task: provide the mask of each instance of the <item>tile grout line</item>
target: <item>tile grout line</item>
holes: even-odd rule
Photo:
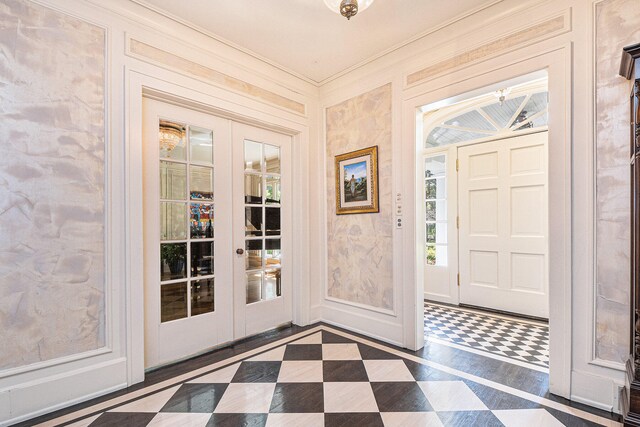
[[[559,403],[537,395],[520,390],[452,368],[391,348],[379,344],[332,328],[327,326],[323,326],[324,330],[353,340],[402,357],[450,374],[496,389],[551,408],[589,421],[601,423],[606,426],[622,426],[622,424],[588,412]]]
[[[468,309],[461,307],[444,305],[436,303],[430,302],[425,302],[424,305],[425,309],[428,305],[432,305],[437,307],[460,311],[465,313],[474,314],[481,316],[491,317],[503,320],[511,321],[517,323],[521,323],[534,326],[546,328],[548,329],[548,324],[541,322],[532,320],[509,317],[507,316],[489,312],[484,312],[476,310]]]
[[[240,354],[169,379],[161,382],[109,400],[56,418],[36,425],[33,427],[54,427],[63,423],[67,423],[73,421],[78,421],[97,412],[100,412],[114,406],[118,406],[129,401],[154,393],[197,377],[247,358],[281,346],[297,339],[322,331],[322,325],[311,329],[259,347]]]

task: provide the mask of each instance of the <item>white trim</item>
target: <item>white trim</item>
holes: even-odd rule
[[[27,365],[5,370],[0,373],[0,378],[4,378],[28,372],[32,372],[54,366],[61,365],[80,360],[87,359],[114,352],[110,347],[103,347],[98,349],[74,354]]]
[[[555,95],[550,96],[549,139],[550,154],[549,177],[551,184],[549,195],[550,204],[555,207],[556,215],[550,215],[550,235],[556,236],[550,243],[550,280],[556,284],[550,291],[550,300],[555,301],[550,306],[550,374],[550,389],[552,393],[569,398],[571,388],[571,314],[572,308],[571,291],[572,287],[571,240],[572,137],[571,120],[572,109],[571,82],[571,44],[566,44],[546,51],[532,53],[529,58],[510,62],[509,57],[501,57],[476,68],[452,73],[445,86],[435,90],[424,85],[416,86],[412,94],[404,103],[404,129],[407,135],[414,134],[416,110],[424,105],[482,87],[547,68],[549,75],[549,92]],[[411,254],[410,259],[417,259],[416,252],[417,242],[415,237],[412,242],[406,242],[405,247]],[[405,283],[408,289],[414,287],[414,294],[423,295],[422,283]],[[414,159],[422,150],[412,144],[406,150]],[[423,323],[422,315],[412,320],[417,324]],[[404,193],[412,193],[416,190],[412,188]],[[419,96],[418,88],[422,88],[423,94]],[[450,85],[456,81],[460,82],[455,87]],[[408,182],[415,182],[415,174]],[[407,147],[411,139],[405,138]],[[404,308],[409,311],[409,304]]]
[[[159,78],[163,73],[157,72],[153,78],[146,73],[142,70],[125,69],[126,103],[125,111],[129,121],[126,127],[126,149],[127,201],[127,241],[130,246],[126,257],[128,264],[128,277],[125,297],[128,302],[126,335],[127,347],[127,368],[129,385],[142,381],[144,377],[144,317],[143,266],[137,260],[137,254],[142,253],[142,199],[142,98],[146,96],[225,118],[296,137],[292,140],[303,146],[308,144],[309,132],[305,121],[299,123],[283,117],[279,110],[256,101],[252,102],[238,95],[171,72],[166,72],[173,77],[170,81]],[[303,318],[308,316],[309,307],[303,304],[308,293],[309,282],[306,271],[295,269],[292,282],[300,289],[294,293],[293,302],[295,316],[293,320],[295,324],[303,324]],[[300,215],[307,215],[302,206],[303,202],[294,194],[306,194],[309,182],[301,177],[293,177],[294,191],[292,210]],[[308,249],[304,248],[294,254],[290,264],[295,265],[298,258],[308,257]],[[297,231],[297,237],[303,243],[308,240],[308,231]],[[292,146],[294,156],[302,150],[298,147]]]
[[[397,313],[392,310],[381,308],[359,303],[341,299],[329,296],[327,292],[327,288],[325,286],[325,297],[324,295],[325,300],[358,308],[391,316],[397,317]]]
[[[441,345],[447,346],[453,348],[493,359],[523,367],[540,372],[548,374],[550,369],[541,366],[511,358],[486,351],[478,350],[478,349],[461,345],[444,340],[439,339],[434,337],[428,336],[427,341]]]

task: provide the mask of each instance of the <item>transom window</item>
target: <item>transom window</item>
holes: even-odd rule
[[[473,108],[463,112],[457,111],[453,117],[448,116],[431,127],[425,142],[425,148],[441,146],[482,139],[491,139],[504,136],[509,133],[526,131],[535,128],[545,127],[548,123],[548,91],[544,90],[526,94],[516,94],[506,98],[501,102],[494,99],[479,105],[475,103]]]

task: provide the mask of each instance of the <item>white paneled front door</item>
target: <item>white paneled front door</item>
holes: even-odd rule
[[[458,180],[459,198],[459,247],[460,303],[490,308],[544,318],[548,318],[548,192],[547,131],[528,135],[458,148],[459,168]]]
[[[143,147],[144,161],[144,220],[145,322],[145,368],[155,367],[188,357],[224,343],[266,330],[292,320],[290,267],[288,260],[291,236],[290,137],[234,122],[230,120],[149,99],[144,99]]]

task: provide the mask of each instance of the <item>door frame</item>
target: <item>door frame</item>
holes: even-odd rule
[[[296,231],[290,263],[292,272],[292,307],[294,324],[303,326],[309,324],[309,305],[310,295],[308,271],[308,227],[302,225],[307,223],[309,200],[309,183],[303,172],[308,160],[309,135],[308,118],[230,91],[203,83],[176,73],[167,73],[167,80],[151,77],[143,70],[136,70],[125,67],[125,99],[124,134],[125,146],[122,153],[125,165],[125,180],[126,206],[123,211],[125,226],[126,250],[121,259],[126,278],[122,302],[126,307],[126,318],[122,331],[125,338],[128,385],[144,381],[144,268],[139,255],[143,250],[143,162],[142,151],[143,98],[147,97],[290,136],[291,140],[292,197],[291,208],[293,215],[291,227]]]
[[[402,156],[405,162],[415,167],[402,170],[403,191],[408,194],[405,211],[412,216],[405,215],[405,232],[409,233],[403,247],[403,270],[405,271],[403,301],[405,341],[406,346],[416,348],[424,347],[423,320],[424,271],[423,266],[424,249],[419,246],[418,233],[418,221],[422,220],[417,202],[421,189],[417,185],[418,158],[422,159],[422,116],[420,107],[449,99],[464,99],[504,87],[504,82],[514,81],[543,70],[547,71],[550,97],[549,110],[549,206],[554,206],[554,214],[549,217],[549,234],[554,236],[549,245],[549,298],[555,302],[550,305],[550,390],[554,394],[567,398],[571,398],[572,353],[572,154],[571,45],[567,44],[517,61],[500,58],[451,73],[413,87],[407,94],[403,103],[403,148]]]

